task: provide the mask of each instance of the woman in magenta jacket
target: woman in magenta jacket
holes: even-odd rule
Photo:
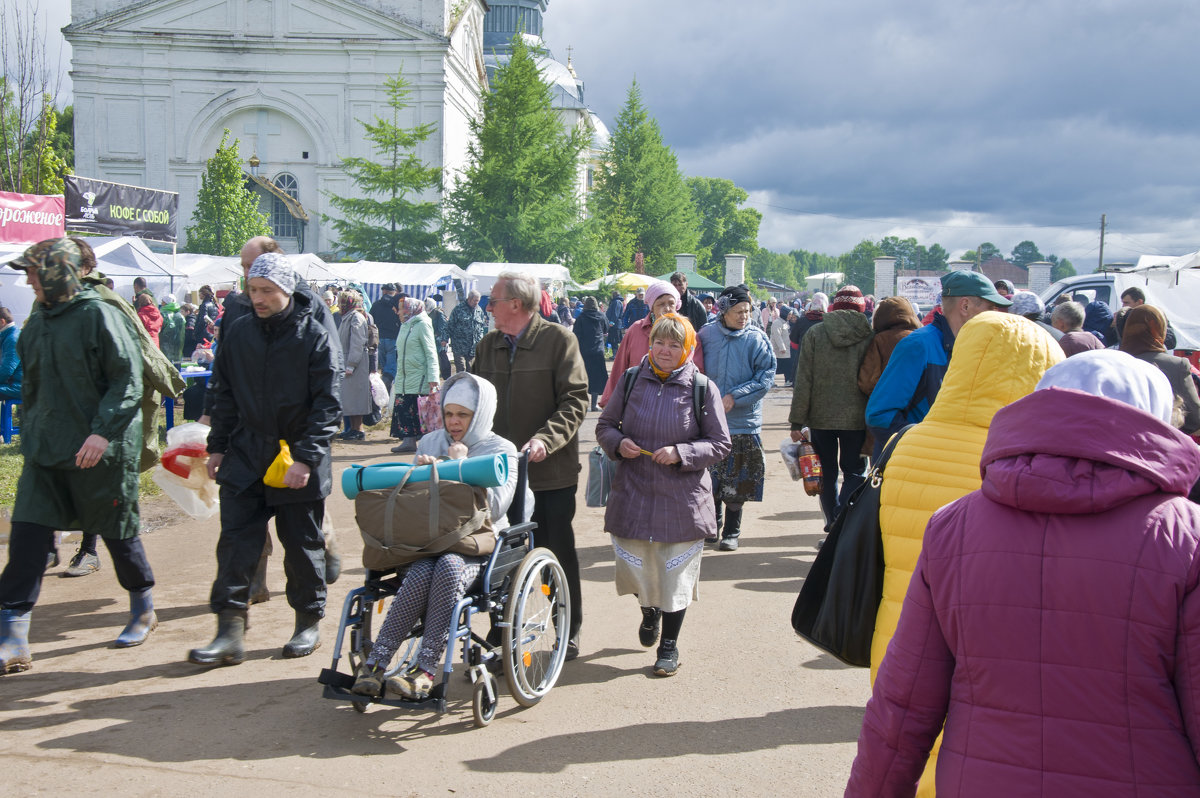
[[[936,775],[937,796],[1200,796],[1200,507],[1183,498],[1200,473],[1200,448],[1169,424],[1173,393],[1161,372],[1119,351],[1080,353],[1048,370],[1034,393],[997,412],[981,459],[982,489],[940,509],[931,519],[904,606],[869,702],[846,796],[912,796],[936,735],[945,726]]]

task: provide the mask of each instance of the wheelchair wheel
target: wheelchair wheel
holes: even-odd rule
[[[510,692],[519,704],[526,707],[534,706],[553,686],[560,674],[565,657],[568,636],[569,596],[564,571],[552,553],[546,548],[534,548],[523,558],[513,579],[503,615],[503,655],[505,676]]]
[[[498,703],[496,680],[490,673],[485,672],[482,678],[478,679],[475,683],[473,691],[473,713],[476,726],[481,727],[487,726],[494,717]],[[489,698],[489,686],[491,691]]]

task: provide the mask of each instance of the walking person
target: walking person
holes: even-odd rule
[[[765,473],[765,460],[761,442],[762,400],[773,383],[776,366],[769,342],[764,332],[751,324],[754,303],[744,285],[725,288],[718,297],[718,320],[702,328],[698,335],[698,345],[706,351],[705,372],[715,383],[720,391],[731,439],[731,452],[723,461],[711,467],[718,525],[720,529],[720,551],[738,550],[744,504],[749,501],[762,501]],[[724,510],[724,526],[720,525]]]
[[[941,508],[929,522],[911,580],[905,579],[904,607],[868,702],[846,797],[913,796],[923,769],[939,796],[1112,796],[1200,796],[1200,705],[1193,699],[1200,687],[1200,592],[1200,507],[1184,498],[1200,473],[1200,452],[1192,440],[1169,424],[1173,392],[1154,367],[1119,352],[1089,350],[1046,370],[1034,392],[997,411],[973,470],[982,488]],[[929,418],[940,408],[962,353],[957,344],[950,373]],[[926,764],[937,735],[945,729],[934,775]],[[976,320],[962,330],[965,341]]]
[[[322,531],[325,500],[332,487],[331,445],[341,412],[339,395],[343,369],[338,341],[313,313],[317,299],[310,291],[297,289],[295,273],[284,255],[270,252],[258,256],[250,267],[247,291],[254,315],[243,316],[222,330],[222,341],[212,370],[217,377],[208,445],[208,474],[219,483],[221,530],[217,546],[217,573],[210,596],[210,609],[218,616],[217,635],[207,647],[191,650],[188,660],[197,664],[235,665],[245,660],[244,639],[252,580],[265,546],[268,521],[274,516],[277,536],[284,547],[288,602],[296,614],[293,633],[281,652],[286,659],[312,654],[320,645],[319,623],[324,614],[326,595],[326,546]],[[280,439],[287,443],[293,463],[287,467],[282,488],[264,485],[264,477],[281,453]]]
[[[433,329],[423,301],[406,296],[400,303],[396,311],[400,314],[401,324],[396,341],[397,368],[393,391],[395,397],[391,428],[391,437],[401,439],[401,443],[390,450],[394,453],[415,453],[417,440],[422,434],[417,398],[433,393],[438,384],[438,366]]]
[[[390,390],[396,371],[396,338],[399,332],[400,322],[397,312],[398,298],[396,285],[389,283],[381,285],[381,298],[373,303],[369,312],[374,320],[379,333],[379,345],[378,354],[380,373],[386,387]]]
[[[374,410],[374,402],[371,396],[369,379],[371,354],[368,349],[368,334],[370,323],[360,294],[352,289],[340,293],[338,298],[341,320],[339,326],[339,340],[344,362],[344,368],[340,398],[342,414],[347,428],[339,437],[348,441],[360,441],[366,438],[362,429],[363,417]]]
[[[673,285],[664,281],[655,281],[645,291],[645,296],[650,308],[649,314],[629,326],[615,355],[604,391],[599,400],[600,407],[604,407],[610,399],[621,377],[628,368],[638,365],[649,351],[650,344],[649,333],[654,321],[664,314],[676,312],[678,308],[679,296]],[[700,370],[704,370],[703,350],[699,343],[690,356]]]
[[[455,373],[469,370],[475,356],[477,345],[488,331],[489,324],[486,313],[480,306],[480,293],[473,290],[467,294],[465,302],[459,302],[451,312],[449,320],[449,338],[454,357]]]
[[[866,396],[857,385],[860,365],[873,337],[872,327],[865,315],[865,302],[858,288],[849,285],[838,292],[821,322],[810,329],[801,341],[789,419],[792,441],[801,441],[803,428],[807,427],[822,468],[821,506],[827,527],[844,508],[848,499],[863,482],[867,471],[867,459],[863,454],[867,437],[865,418]],[[839,471],[842,477],[842,488],[838,488]]]
[[[453,372],[447,349],[449,342],[449,322],[442,306],[443,298],[442,294],[434,294],[426,299],[426,311],[432,323],[439,366],[439,376],[443,382],[449,378]]]
[[[581,356],[584,362],[588,380],[592,411],[599,410],[598,401],[604,390],[608,377],[605,355],[605,346],[608,334],[608,321],[598,308],[596,300],[590,296],[585,298],[582,311],[574,324],[573,331],[577,339]]]
[[[1167,352],[1165,344],[1166,319],[1161,310],[1154,306],[1142,304],[1135,306],[1128,312],[1121,337],[1120,350],[1154,366],[1167,377],[1173,391],[1173,405],[1170,423],[1189,436],[1200,430],[1200,400],[1188,361]]]
[[[778,316],[771,321],[767,331],[777,365],[776,374],[783,377],[783,387],[790,387],[793,383],[793,376],[794,368],[791,356],[789,336],[790,330],[789,320],[790,310],[785,306],[780,311]]]
[[[658,642],[660,622],[662,640],[656,652],[655,675],[674,676],[679,666],[678,639],[687,607],[696,599],[704,540],[717,534],[711,479],[707,469],[727,457],[730,449],[730,439],[718,391],[704,378],[688,357],[697,339],[688,319],[670,312],[659,317],[652,328],[650,353],[641,361],[626,402],[625,389],[619,390],[601,415],[596,428],[597,440],[611,458],[620,462],[605,513],[605,530],[612,536],[617,594],[637,596],[642,616],[638,631],[641,644],[648,648]],[[695,380],[703,380],[703,401],[697,409]]]
[[[494,431],[529,453],[529,484],[535,496],[532,520],[538,525],[533,534],[535,545],[551,549],[564,569],[571,601],[566,659],[574,659],[579,655],[582,606],[579,565],[573,525],[580,468],[578,434],[588,408],[588,385],[575,336],[558,324],[545,321],[538,312],[540,291],[536,279],[525,273],[502,272],[493,287],[488,306],[497,327],[480,341],[471,370],[494,385],[499,397]]]
[[[151,594],[155,580],[139,536],[138,471],[141,449],[142,354],[134,322],[83,283],[80,272],[81,250],[70,238],[55,238],[36,243],[8,265],[25,273],[38,303],[17,343],[23,369],[21,446],[24,459],[12,513],[7,563],[0,575],[0,673],[16,673],[33,667],[28,638],[31,618],[56,530],[78,528],[101,537],[110,553],[119,584],[129,593],[130,616],[114,645],[119,648],[141,645],[158,625]]]

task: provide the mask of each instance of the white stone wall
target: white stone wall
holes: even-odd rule
[[[896,265],[897,259],[894,257],[883,256],[874,258],[875,276],[873,294],[879,300],[895,295],[896,291]]]
[[[1029,290],[1040,295],[1042,291],[1049,287],[1052,281],[1051,278],[1052,264],[1048,262],[1033,262],[1028,264],[1029,282]]]
[[[454,0],[393,0],[376,4],[376,11],[355,0],[234,0],[214,5],[194,0],[168,0],[154,4],[91,0],[73,0],[74,24],[65,32],[72,44],[76,123],[76,170],[78,174],[180,192],[180,236],[190,222],[205,161],[213,154],[225,127],[240,141],[240,154],[246,161],[257,152],[260,176],[271,179],[285,172],[297,178],[301,203],[309,213],[305,249],[324,253],[332,247],[331,226],[321,223],[321,212],[329,212],[324,193],[356,194],[340,164],[347,156],[375,157],[358,120],[373,121],[377,115],[389,115],[383,81],[401,71],[410,83],[410,105],[400,117],[404,126],[432,122],[438,129],[417,153],[427,164],[457,169],[465,162],[470,120],[480,109],[483,8],[479,0],[467,0],[448,39],[443,34]],[[117,5],[127,10],[105,17]],[[425,199],[440,200],[435,189]]]
[[[727,254],[725,257],[726,262],[725,279],[725,287],[733,286],[745,283],[745,267],[747,259],[745,255],[735,254]]]

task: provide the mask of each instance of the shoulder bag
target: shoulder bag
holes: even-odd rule
[[[882,596],[884,566],[882,537],[879,521],[880,499],[884,470],[895,446],[912,424],[892,436],[863,484],[852,493],[845,508],[834,520],[801,588],[792,613],[792,626],[798,635],[847,664],[859,667],[868,667],[876,617]]]

